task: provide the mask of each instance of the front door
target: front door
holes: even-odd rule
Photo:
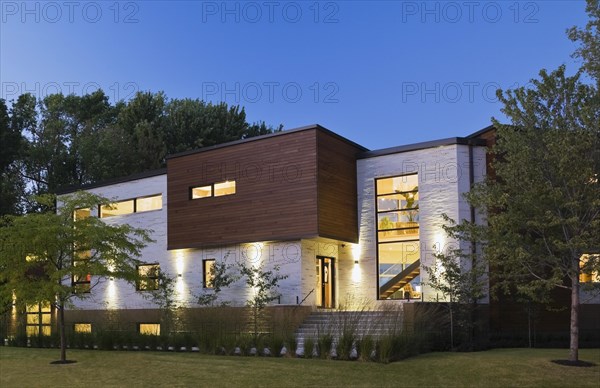
[[[326,308],[335,308],[335,265],[334,258],[329,257],[317,256],[317,268],[319,276],[320,290],[319,297],[317,301],[319,307]]]

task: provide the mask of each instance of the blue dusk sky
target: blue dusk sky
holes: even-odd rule
[[[28,91],[40,97],[57,92],[81,94],[101,88],[114,100],[128,99],[137,91],[164,91],[169,98],[195,98],[245,106],[249,121],[263,121],[274,126],[281,124],[287,129],[317,123],[367,147],[373,149],[469,134],[489,125],[491,117],[503,118],[494,90],[523,86],[543,68],[551,70],[565,63],[570,74],[580,66],[570,55],[577,46],[566,38],[566,28],[586,25],[585,1],[188,1],[0,1],[0,97],[9,101]]]

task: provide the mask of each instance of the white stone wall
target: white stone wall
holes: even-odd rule
[[[441,227],[443,223],[442,214],[446,214],[454,220],[470,219],[470,208],[461,195],[469,190],[469,162],[468,145],[449,145],[363,159],[357,161],[359,232],[360,257],[359,261],[361,284],[357,291],[358,295],[368,299],[378,299],[377,278],[378,274],[377,263],[375,195],[374,179],[380,177],[386,177],[418,172],[419,186],[421,264],[421,281],[423,285],[423,297],[425,301],[436,300],[439,295],[427,285],[427,276],[422,267],[434,265],[434,245],[439,246],[443,249],[456,242],[448,239]],[[480,181],[485,175],[485,147],[474,147],[475,180]]]
[[[162,194],[162,209],[106,218],[102,220],[110,225],[128,224],[134,227],[152,230],[151,237],[155,240],[142,250],[140,259],[150,263],[160,263],[162,268],[169,272],[173,270],[167,260],[167,205],[166,174],[124,182],[87,190],[90,192],[114,200],[124,200],[158,194]],[[128,284],[124,281],[92,278],[92,284],[100,279],[100,284],[94,287],[92,291],[85,300],[76,302],[76,308],[89,309],[120,308],[150,308],[153,304],[136,292],[135,287]],[[97,209],[93,210],[92,215],[97,216]]]
[[[196,307],[199,294],[213,291],[203,288],[203,260],[211,259],[232,264],[241,262],[263,264],[265,271],[279,266],[279,273],[289,275],[280,284],[279,291],[282,296],[275,304],[293,305],[300,301],[305,305],[317,304],[318,288],[315,258],[319,256],[334,257],[336,265],[336,305],[362,307],[377,300],[377,270],[374,178],[415,172],[419,173],[421,265],[433,265],[434,243],[443,247],[452,242],[448,241],[441,228],[443,221],[440,214],[445,213],[455,220],[470,218],[470,208],[461,195],[469,190],[469,161],[468,146],[450,145],[446,146],[363,159],[357,162],[358,185],[359,245],[323,238],[304,239],[300,241],[250,243],[206,249],[167,250],[167,205],[166,174],[105,186],[88,191],[116,200],[129,199],[162,193],[163,205],[161,210],[111,217],[103,220],[109,224],[126,223],[134,227],[152,229],[153,241],[142,252],[141,260],[151,263],[159,263],[162,271],[175,278],[176,300],[185,306]],[[94,288],[88,299],[76,303],[77,308],[98,309],[110,308],[123,309],[156,308],[154,304],[133,286],[118,280],[103,279],[102,283]],[[244,305],[252,292],[241,279],[221,293],[219,300],[239,306]],[[485,147],[474,147],[475,182],[485,177]],[[423,289],[424,300],[436,300],[435,292],[425,285]],[[426,276],[422,269],[421,280],[426,283]],[[478,214],[478,223],[484,219]]]

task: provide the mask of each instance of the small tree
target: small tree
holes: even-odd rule
[[[151,240],[147,230],[134,228],[128,225],[109,225],[96,217],[74,217],[75,211],[82,209],[92,209],[100,204],[110,203],[107,199],[84,192],[79,192],[67,197],[61,197],[60,204],[56,211],[4,217],[0,229],[0,294],[3,300],[14,294],[19,302],[25,304],[50,303],[57,309],[61,351],[60,362],[66,363],[65,309],[73,306],[73,301],[85,298],[92,294],[83,291],[91,291],[109,278],[121,279],[131,283],[142,280],[137,272],[138,258],[141,250]],[[42,207],[56,208],[56,196],[47,195],[36,198]],[[72,281],[78,278],[90,279],[89,288],[82,290]]]
[[[228,287],[239,279],[239,276],[231,272],[231,270],[234,266],[225,262],[220,262],[222,263],[215,262],[213,267],[211,281],[212,290],[206,292],[198,297],[198,304],[205,306],[216,306],[220,294],[223,289]],[[222,301],[218,305],[222,306],[226,306],[230,303],[226,301]]]
[[[258,336],[258,322],[260,312],[271,302],[277,299],[280,295],[277,291],[280,281],[285,279],[289,276],[279,274],[279,266],[275,266],[273,270],[265,271],[262,264],[256,266],[240,263],[239,266],[241,275],[245,278],[246,284],[252,289],[253,295],[247,302],[247,306],[251,308],[254,335],[255,341]]]
[[[455,326],[462,329],[461,333],[467,341],[467,348],[473,348],[474,332],[477,326],[477,303],[486,296],[487,274],[487,268],[486,264],[477,253],[475,244],[472,244],[469,250],[465,251],[460,246],[448,248],[445,253],[440,250],[435,256],[437,265],[425,268],[429,278],[428,284],[443,295],[446,301],[443,305],[448,310],[450,329],[450,346],[454,349]],[[451,225],[442,226],[448,236],[459,241],[473,241],[472,233],[476,232],[474,225],[466,221],[459,226],[444,213],[444,220]]]

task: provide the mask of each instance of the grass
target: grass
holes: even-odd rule
[[[58,365],[49,364],[60,355],[57,349],[34,349],[7,347],[0,347],[0,387],[73,386],[220,386],[383,386],[428,387],[434,386],[455,387],[475,386],[490,387],[527,386],[550,387],[598,387],[600,383],[600,349],[584,349],[580,351],[580,359],[593,362],[596,366],[584,368],[556,365],[550,360],[566,358],[567,351],[563,349],[501,349],[471,353],[430,353],[387,365],[368,362],[356,362],[282,358],[266,358],[211,356],[187,353],[68,350],[67,357],[78,361],[74,364]]]

